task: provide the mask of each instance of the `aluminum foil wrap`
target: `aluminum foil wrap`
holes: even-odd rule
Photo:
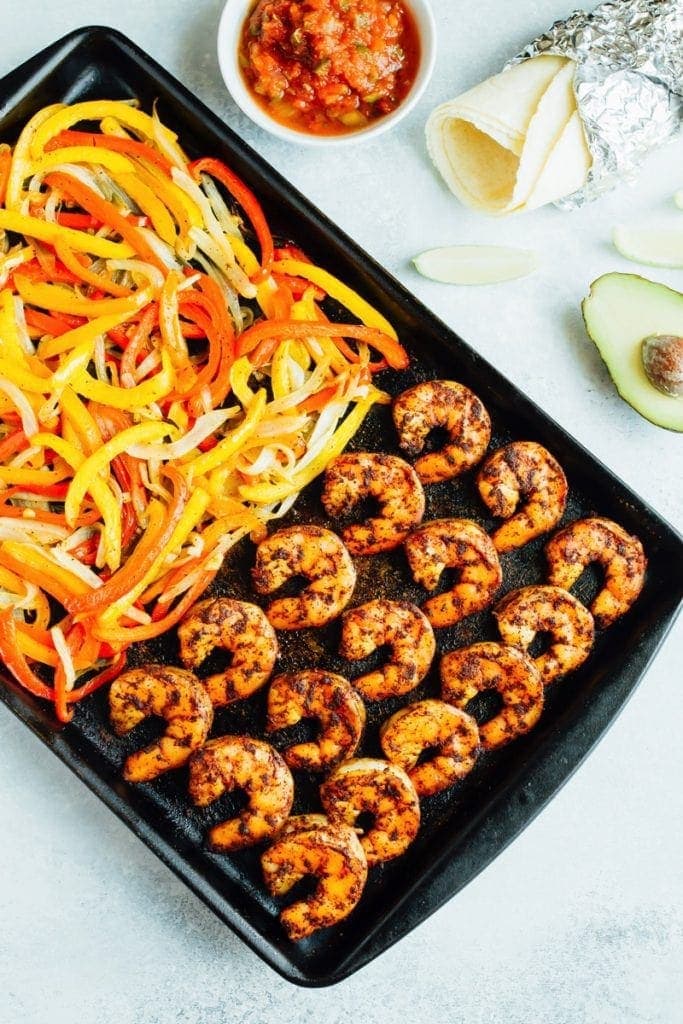
[[[511,64],[542,54],[555,54],[571,58],[577,63],[574,85],[579,111],[593,158],[593,165],[585,185],[579,190],[555,204],[565,209],[578,208],[623,181],[633,180],[645,155],[673,138],[683,125],[683,0],[609,0],[590,13],[578,11],[565,20],[556,22],[548,32],[534,40]]]

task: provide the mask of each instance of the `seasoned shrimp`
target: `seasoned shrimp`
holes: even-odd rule
[[[476,721],[463,711],[440,700],[428,699],[404,707],[391,716],[381,727],[380,740],[383,751],[387,759],[405,769],[419,797],[434,795],[451,786],[461,779],[472,769],[479,752],[479,732]],[[428,760],[418,764],[419,757],[429,748],[437,748],[436,754]]]
[[[605,518],[587,518],[574,522],[559,532],[547,543],[545,551],[549,567],[548,583],[570,590],[588,564],[598,561],[604,569],[604,585],[590,606],[596,625],[601,628],[609,626],[632,606],[642,590],[647,562],[641,542],[617,524]]]
[[[148,782],[168,771],[182,766],[205,741],[213,723],[213,707],[206,689],[192,673],[183,669],[157,664],[151,664],[122,673],[112,684],[109,691],[110,720],[117,735],[125,735],[149,716],[159,716],[167,721],[166,731],[160,739],[144,748],[129,755],[124,764],[123,775],[128,782]]]
[[[370,497],[379,503],[379,515],[346,527],[341,534],[350,553],[357,556],[372,555],[395,548],[403,541],[412,528],[422,521],[425,508],[424,492],[419,478],[411,466],[402,459],[390,455],[358,452],[341,455],[327,466],[321,502],[330,518],[344,514],[363,499]]]
[[[373,824],[360,836],[369,866],[395,858],[404,852],[416,836],[420,822],[420,808],[418,796],[407,774],[399,766],[380,759],[363,758],[344,762],[320,786],[321,802],[332,823],[342,822],[354,828],[358,816],[368,811],[373,817]]]
[[[417,687],[428,671],[435,653],[435,640],[431,624],[417,606],[406,602],[377,599],[354,608],[343,615],[340,654],[348,660],[358,660],[369,656],[377,649],[386,645],[390,647],[390,657],[387,664],[354,680],[353,685],[367,699],[378,700],[407,693]]]
[[[361,738],[365,722],[365,708],[362,700],[345,677],[319,669],[313,669],[279,675],[272,681],[268,694],[266,731],[270,733],[294,725],[304,718],[314,718],[320,722],[320,734],[317,740],[292,745],[284,751],[283,756],[291,768],[313,771],[326,771],[355,753]]]
[[[288,767],[278,752],[266,742],[243,736],[228,735],[211,740],[190,759],[189,792],[196,806],[208,806],[225,793],[237,788],[245,791],[249,802],[238,816],[216,825],[209,830],[209,842],[213,849],[222,852],[231,852],[257,844],[276,835],[290,813],[294,796],[294,783]]]
[[[429,590],[435,590],[445,568],[456,568],[460,570],[459,582],[451,589],[429,599],[423,604],[423,610],[433,626],[442,627],[453,625],[465,617],[486,608],[491,602],[502,581],[502,573],[497,553],[489,536],[474,521],[463,519],[440,519],[425,523],[409,535],[405,543],[405,549],[412,574],[416,582]]]
[[[533,660],[544,685],[580,666],[590,654],[594,637],[594,625],[591,613],[571,594],[559,587],[538,585],[521,588],[508,593],[494,610],[501,636],[506,643],[527,651],[538,632],[549,633],[551,640],[549,648]]]
[[[299,881],[306,876],[315,876],[319,881],[314,894],[285,908],[280,915],[280,919],[290,939],[298,942],[320,929],[337,923],[348,916],[360,900],[367,877],[368,866],[364,851],[354,829],[342,823],[331,824],[324,815],[306,814],[288,819],[274,844],[262,854],[261,863],[266,886],[273,896],[283,896]]]
[[[503,745],[528,732],[537,722],[541,714],[544,701],[544,686],[537,668],[525,654],[516,648],[492,642],[482,642],[450,652],[443,657],[440,667],[443,699],[458,708],[465,708],[478,693],[495,689],[504,703],[500,711],[479,727],[482,745],[486,749],[493,749]]]
[[[550,530],[560,521],[566,505],[568,486],[564,472],[554,457],[540,444],[522,441],[511,443],[496,451],[486,460],[477,477],[477,484],[482,499],[493,515],[508,520],[491,535],[498,552],[506,552],[519,547]],[[525,502],[519,511],[515,511],[521,501]]]
[[[178,628],[181,659],[187,668],[197,668],[217,645],[233,654],[229,669],[202,680],[215,706],[222,706],[250,696],[266,684],[273,670],[278,654],[278,645],[275,633],[263,611],[256,605],[226,598],[214,598],[197,603]]]
[[[348,551],[338,536],[329,530],[313,525],[282,528],[258,545],[255,566],[252,572],[254,585],[259,594],[270,594],[294,576],[304,576],[311,582],[298,596],[275,599],[268,608],[267,615],[271,625],[277,629],[290,630],[321,626],[339,616],[351,599],[356,581],[356,572]]]
[[[428,484],[449,480],[477,464],[482,458],[490,442],[491,428],[489,415],[478,397],[466,387],[453,381],[437,380],[418,384],[397,397],[393,405],[393,418],[399,437],[400,447],[413,457],[421,453],[428,435],[435,428],[446,429],[450,440],[441,450],[420,456],[415,463],[415,469],[422,483]]]

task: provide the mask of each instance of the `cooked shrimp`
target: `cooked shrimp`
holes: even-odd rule
[[[590,654],[594,637],[594,627],[592,615],[578,600],[561,587],[537,585],[521,588],[508,593],[494,610],[501,636],[506,643],[527,651],[538,632],[549,633],[551,640],[550,646],[540,655],[532,659],[545,685],[579,667]]]
[[[430,699],[417,702],[400,709],[383,724],[380,731],[380,740],[383,751],[387,759],[405,769],[419,797],[435,795],[463,778],[472,769],[479,752],[479,732],[476,721],[463,711],[439,700]],[[437,752],[428,760],[418,764],[419,757],[429,748],[436,748]]]
[[[422,485],[413,468],[402,459],[390,455],[358,452],[341,455],[329,464],[326,471],[322,502],[330,518],[344,514],[365,498],[374,498],[379,504],[379,515],[346,527],[341,534],[350,553],[357,556],[372,555],[395,548],[403,541],[412,528],[420,523],[424,515],[425,501]]]
[[[321,802],[332,823],[342,822],[354,828],[358,816],[368,811],[374,818],[373,824],[360,836],[369,866],[397,857],[405,851],[417,834],[420,822],[420,805],[415,789],[407,774],[399,766],[380,759],[363,758],[344,762],[320,786]]]
[[[298,942],[318,930],[337,923],[348,916],[360,900],[367,877],[367,860],[363,849],[353,828],[341,823],[332,825],[324,815],[305,814],[288,819],[274,844],[265,851],[261,858],[264,880],[272,896],[283,896],[299,881],[306,876],[314,876],[320,880],[312,896],[294,903],[284,909],[280,915],[280,919],[290,939]]]
[[[197,668],[218,645],[233,654],[229,669],[202,680],[215,706],[222,706],[251,696],[267,682],[273,670],[278,654],[278,645],[275,633],[263,611],[256,605],[226,598],[214,598],[197,603],[178,628],[181,659],[187,668]]]
[[[492,642],[482,642],[450,652],[443,657],[440,667],[443,699],[458,708],[465,708],[478,693],[495,689],[504,703],[500,711],[479,727],[482,745],[486,749],[492,749],[503,745],[528,732],[536,723],[541,715],[544,699],[544,686],[537,668],[525,654],[516,648]]]
[[[452,625],[469,615],[482,610],[490,604],[502,581],[502,573],[497,553],[489,536],[474,521],[463,519],[440,519],[425,523],[409,535],[405,543],[405,549],[412,574],[416,582],[429,590],[435,590],[446,567],[460,569],[460,579],[452,589],[429,599],[421,607],[434,627],[443,627]]]
[[[475,465],[482,459],[490,441],[491,427],[489,415],[478,397],[466,387],[453,381],[435,380],[418,384],[397,397],[393,405],[393,418],[399,437],[400,447],[413,457],[421,453],[428,435],[435,428],[446,429],[450,441],[439,451],[423,455],[416,460],[415,469],[421,481],[426,484],[449,480]]]
[[[297,596],[277,599],[266,610],[271,625],[277,629],[290,630],[321,626],[339,616],[351,599],[356,581],[356,572],[347,549],[336,534],[319,526],[307,525],[281,529],[264,540],[257,548],[256,563],[252,572],[254,585],[259,594],[270,594],[294,576],[303,576],[312,582]]]
[[[523,546],[536,537],[551,530],[561,519],[566,505],[568,486],[564,472],[554,457],[540,444],[522,441],[511,443],[496,451],[486,460],[477,477],[477,484],[482,499],[493,515],[508,520],[491,535],[496,548],[501,553]],[[518,512],[514,512],[521,501],[525,502]]]
[[[213,849],[222,852],[231,852],[259,843],[276,835],[288,817],[294,799],[294,783],[289,769],[278,752],[266,742],[243,736],[228,735],[211,740],[190,759],[189,792],[196,806],[208,806],[225,793],[236,788],[245,791],[249,802],[238,816],[216,825],[209,830],[209,842]]]
[[[428,671],[435,653],[435,640],[431,624],[417,606],[406,602],[376,599],[354,608],[343,615],[340,654],[348,660],[358,660],[369,656],[377,649],[386,645],[390,648],[389,662],[381,668],[361,676],[353,681],[354,687],[367,699],[378,700],[407,693],[417,687]]]
[[[110,720],[117,735],[125,735],[149,716],[159,716],[167,721],[166,731],[159,740],[128,756],[124,764],[123,775],[128,782],[148,782],[168,771],[182,766],[205,741],[213,723],[213,707],[206,689],[192,673],[182,669],[158,664],[151,664],[122,673],[112,684],[109,691]]]
[[[604,570],[604,585],[590,606],[596,625],[601,628],[609,626],[632,606],[642,590],[647,562],[641,542],[617,524],[605,518],[586,518],[572,523],[559,532],[547,543],[545,551],[549,566],[549,583],[568,589],[578,580],[587,564],[599,562]]]
[[[365,722],[365,709],[362,699],[344,677],[318,668],[294,673],[281,674],[272,681],[268,694],[266,731],[270,733],[296,724],[302,719],[316,718],[320,724],[320,733],[317,740],[292,745],[284,751],[283,756],[291,768],[313,771],[326,771],[355,753],[361,738]]]

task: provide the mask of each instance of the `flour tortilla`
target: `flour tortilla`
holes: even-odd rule
[[[544,179],[536,198],[555,191],[545,172],[556,147],[563,143],[561,156],[569,165],[560,168],[556,159],[550,167],[562,171],[562,179],[572,183],[587,172],[585,140],[573,130],[565,133],[576,111],[573,83],[574,63],[566,58],[549,55],[527,60],[480,84],[456,99],[443,104],[432,113],[427,124],[427,144],[431,157],[450,188],[465,205],[492,214],[502,214],[522,209]]]

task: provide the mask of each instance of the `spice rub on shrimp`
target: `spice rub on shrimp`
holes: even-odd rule
[[[338,536],[329,530],[313,525],[283,528],[262,541],[257,548],[255,568],[251,571],[255,588],[259,594],[270,594],[296,575],[306,577],[310,582],[298,596],[275,599],[267,608],[267,617],[275,629],[290,630],[321,626],[339,616],[351,599],[356,581],[356,571],[348,551]]]
[[[366,856],[354,829],[342,823],[331,824],[323,814],[306,814],[288,818],[275,843],[262,854],[261,862],[265,883],[272,896],[284,896],[299,881],[306,876],[314,876],[319,880],[314,894],[287,907],[280,914],[281,923],[292,941],[300,941],[318,930],[335,924],[347,917],[359,902],[366,882],[368,869]]]
[[[411,603],[377,599],[347,611],[343,616],[340,652],[343,657],[352,661],[367,657],[380,647],[386,646],[390,648],[389,662],[381,668],[361,676],[353,681],[353,686],[367,699],[378,700],[407,693],[417,687],[427,673],[434,657],[436,646],[431,624],[419,608]]]
[[[473,767],[480,749],[479,732],[476,721],[462,710],[440,700],[428,699],[403,707],[383,723],[380,732],[381,747],[387,759],[405,769],[419,797],[434,795],[451,786],[464,777]],[[430,748],[436,748],[436,753],[428,760],[418,764],[421,755]]]
[[[213,723],[213,707],[207,691],[197,677],[183,669],[157,664],[151,664],[123,672],[112,684],[109,691],[109,706],[112,725],[116,734],[120,736],[127,734],[147,717],[156,716],[166,719],[167,727],[160,739],[128,756],[124,765],[123,776],[126,781],[137,783],[151,781],[166,772],[182,766],[205,741]]]
[[[342,537],[350,553],[357,556],[372,555],[395,548],[403,541],[412,528],[421,522],[425,508],[424,492],[419,478],[411,466],[400,458],[385,454],[359,452],[344,454],[333,460],[327,467],[322,495],[322,503],[330,519],[342,515],[366,498],[375,499],[379,504],[379,514],[360,523],[347,526],[342,532]]]
[[[298,672],[281,674],[273,679],[268,694],[266,732],[270,733],[296,724],[302,719],[316,718],[320,724],[320,734],[316,740],[294,744],[283,752],[284,759],[291,768],[316,772],[326,771],[355,753],[361,738],[365,722],[365,709],[362,699],[345,677],[319,669],[311,669]]]
[[[522,441],[508,444],[488,457],[477,476],[477,483],[482,500],[494,516],[508,520],[493,532],[492,538],[498,553],[506,552],[522,546],[536,537],[551,530],[560,520],[565,510],[568,488],[566,477],[559,463],[544,447],[534,442]],[[521,501],[523,505],[516,511]]]
[[[604,570],[604,585],[590,606],[596,624],[600,629],[609,626],[628,610],[638,597],[643,587],[647,562],[640,540],[627,532],[615,522],[604,518],[591,517],[575,521],[552,537],[546,546],[545,551],[549,567],[548,582],[569,590],[589,563],[598,562]]]
[[[490,418],[480,399],[466,387],[454,381],[435,380],[421,383],[409,389],[396,398],[393,405],[393,418],[398,433],[400,447],[412,457],[419,456],[431,431],[437,428],[445,429],[449,438],[448,443],[439,451],[420,455],[415,464],[415,470],[423,484],[442,482],[455,477],[480,462],[489,444],[491,432]]]
[[[278,645],[276,635],[265,614],[257,605],[221,597],[198,602],[183,620],[178,629],[181,659],[186,667],[196,669],[216,647],[221,647],[232,654],[231,665],[224,671],[202,680],[215,707],[222,706],[237,700],[248,698],[263,686],[270,678],[278,656]]]
[[[395,858],[406,850],[417,834],[420,822],[420,805],[414,786],[402,768],[381,759],[363,758],[344,762],[320,786],[320,796],[324,809],[333,823],[342,822],[353,828],[359,816],[366,812],[373,816],[373,824],[363,832],[360,840],[370,866]]]
[[[504,745],[529,731],[537,722],[542,712],[544,700],[544,686],[537,668],[525,654],[516,648],[493,642],[481,642],[446,654],[441,660],[440,669],[443,699],[458,708],[466,708],[470,701],[480,693],[489,690],[496,690],[503,702],[501,710],[484,723],[479,725],[482,747],[488,750]]]
[[[532,659],[545,685],[579,667],[590,654],[594,637],[594,625],[592,615],[580,602],[564,589],[554,586],[526,586],[508,593],[494,611],[501,636],[505,643],[527,651],[539,631],[549,634],[551,642],[547,649],[537,657]]]
[[[465,617],[486,608],[491,602],[502,581],[502,572],[497,553],[490,537],[474,521],[463,519],[440,519],[424,523],[409,535],[405,543],[405,551],[414,580],[428,590],[435,590],[446,567],[460,570],[459,581],[448,591],[428,599],[422,607],[433,627],[443,627],[453,625]]]
[[[289,815],[294,797],[294,783],[288,767],[278,752],[266,742],[243,736],[228,735],[211,740],[190,759],[189,794],[197,806],[208,806],[225,793],[239,788],[248,796],[248,803],[238,816],[216,825],[209,830],[209,843],[215,851],[231,852],[257,844],[277,834]]]

